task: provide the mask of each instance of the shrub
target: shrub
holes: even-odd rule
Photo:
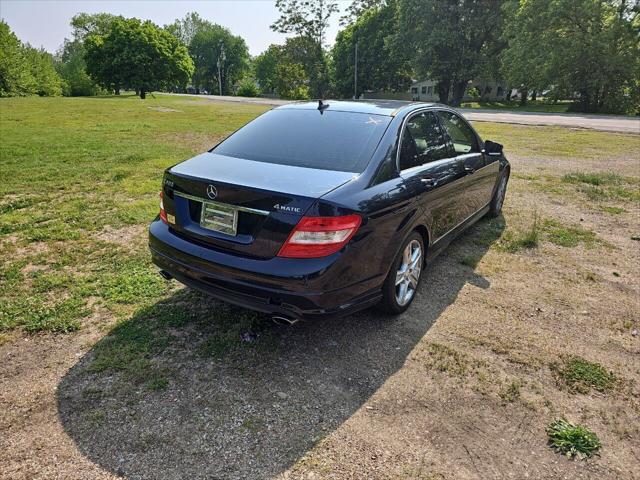
[[[254,97],[258,96],[260,92],[258,87],[254,81],[250,79],[243,79],[240,84],[236,94],[239,96],[250,97]]]

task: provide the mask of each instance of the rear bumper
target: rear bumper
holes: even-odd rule
[[[339,254],[319,259],[292,259],[276,257],[263,260],[245,258],[199,245],[176,234],[159,220],[151,224],[149,231],[149,243],[153,263],[182,283],[230,303],[269,314],[298,319],[312,319],[344,316],[372,305],[380,299],[383,278],[375,277],[344,285],[344,278],[353,278],[353,272],[347,275]]]

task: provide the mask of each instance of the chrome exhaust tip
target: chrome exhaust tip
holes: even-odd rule
[[[169,280],[173,279],[173,276],[169,273],[164,270],[159,270],[160,277],[161,275],[165,280]]]
[[[272,316],[271,318],[273,322],[277,324],[278,325],[291,326],[299,322],[299,319],[289,318],[282,316]]]

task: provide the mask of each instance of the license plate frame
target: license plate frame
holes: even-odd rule
[[[202,201],[200,220],[200,226],[205,229],[232,236],[237,236],[238,209],[233,206],[216,202]]]

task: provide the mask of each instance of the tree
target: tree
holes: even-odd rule
[[[54,64],[58,73],[63,78],[63,94],[66,96],[91,96],[99,93],[100,88],[91,78],[86,71],[85,50],[83,43],[79,40],[71,40],[65,39],[63,46],[58,51],[54,60]]]
[[[62,94],[62,80],[55,69],[53,62],[53,56],[43,49],[37,49],[27,45],[24,48],[26,60],[35,81],[34,93],[40,96],[58,96]]]
[[[316,98],[324,98],[329,90],[329,70],[326,55],[324,51],[319,44],[309,37],[305,36],[300,36],[287,39],[281,51],[283,64],[284,63],[301,65],[306,75],[309,96]]]
[[[118,90],[123,87],[135,88],[139,93],[142,100],[146,97],[146,92],[159,88],[168,88],[186,84],[195,69],[186,47],[177,38],[149,21],[142,22],[137,19],[114,19],[106,34],[89,34],[85,40],[87,69],[92,78],[98,83],[108,89]]]
[[[43,50],[34,48],[29,45],[23,45],[5,22],[0,21],[0,97],[35,95],[47,96],[60,95],[61,91],[62,80],[54,69],[52,56]]]
[[[33,93],[35,86],[35,80],[28,66],[28,61],[25,55],[23,47],[20,41],[17,37],[10,29],[7,23],[0,21],[0,97],[29,95]]]
[[[487,74],[487,65],[491,64],[492,45],[500,36],[502,24],[501,0],[453,0],[449,1],[433,0],[399,0],[399,19],[398,32],[394,40],[395,50],[398,54],[410,51],[414,67],[417,74],[430,77],[438,82],[438,90],[441,102],[447,103],[451,92],[451,104],[455,106],[459,105],[470,80]]]
[[[388,40],[390,35],[397,30],[397,4],[396,0],[391,0],[384,6],[365,10],[355,22],[349,25],[339,33],[331,53],[332,57],[332,76],[336,92],[339,96],[348,97],[354,95],[355,44],[358,44],[358,95],[365,90],[404,91],[409,86],[411,79],[410,65],[406,57],[406,50],[395,54],[391,50]]]
[[[123,19],[123,16],[117,16],[107,13],[87,14],[89,13],[79,13],[73,17],[70,23],[74,40],[83,42],[87,36],[92,34],[99,35],[103,35],[107,34],[112,24],[115,19]]]
[[[383,7],[387,4],[386,0],[353,0],[347,9],[347,13],[340,18],[340,25],[345,26],[350,25],[356,21],[367,11]]]
[[[196,34],[212,25],[209,21],[202,19],[197,12],[188,12],[184,18],[175,20],[174,23],[165,26],[165,29],[174,35],[186,45],[189,46]]]
[[[276,0],[275,6],[280,12],[280,17],[271,25],[271,29],[280,33],[295,33],[297,36],[308,37],[314,40],[322,47],[331,16],[339,10],[336,1],[326,0]]]
[[[555,97],[578,97],[576,108],[583,112],[623,112],[637,110],[639,105],[640,43],[638,39],[640,18],[638,5],[624,0],[529,0],[525,2],[512,2],[505,6],[508,20],[504,35],[508,46],[501,56],[503,69],[507,78],[515,84],[539,90],[552,85]]]
[[[193,77],[193,86],[198,90],[217,91],[220,95],[229,91],[229,86],[237,85],[249,70],[249,54],[247,45],[242,37],[234,35],[226,28],[201,18],[195,11],[187,14],[184,18],[166,26],[165,29],[170,32],[188,46],[189,53],[195,65],[195,73]]]
[[[254,75],[262,90],[271,93],[275,93],[276,89],[276,69],[282,55],[282,47],[274,44],[272,44],[262,53],[255,58],[253,63],[254,67]]]
[[[208,23],[195,33],[189,46],[189,51],[195,65],[195,73],[193,77],[193,83],[196,88],[211,91],[217,91],[223,96],[229,89],[229,85],[234,85],[241,80],[249,69],[249,54],[247,45],[242,37],[232,35],[228,29],[215,24]],[[223,87],[220,92],[220,83]]]
[[[300,100],[309,98],[309,90],[306,84],[307,75],[302,65],[295,63],[288,63],[284,62],[278,64],[276,68],[276,82],[275,86],[278,93],[282,98],[289,99]]]

